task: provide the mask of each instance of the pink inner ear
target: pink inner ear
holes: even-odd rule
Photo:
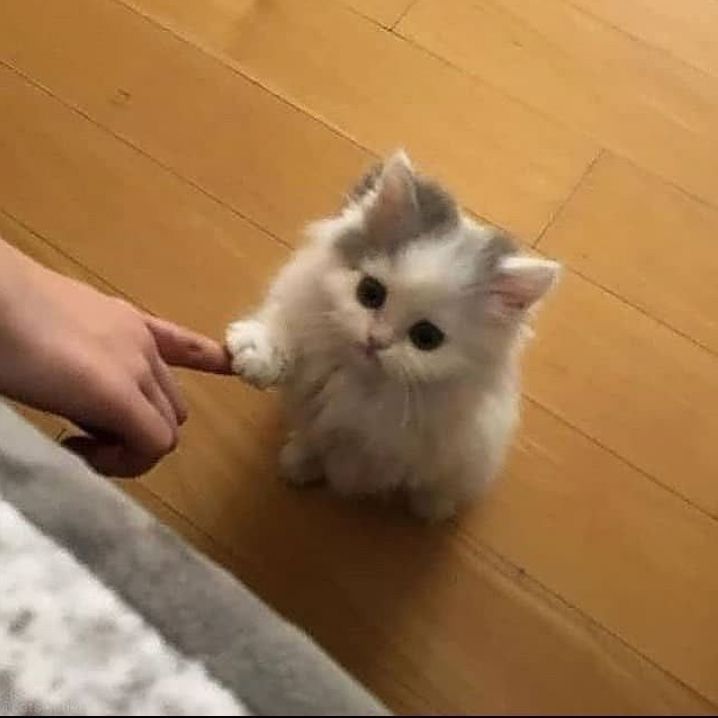
[[[492,282],[491,293],[507,308],[515,309],[519,310],[524,309],[531,303],[531,287],[519,277],[503,275],[497,278]]]
[[[510,308],[520,310],[527,308],[527,302],[509,294],[504,294],[498,293],[502,298],[504,305]]]
[[[536,302],[547,292],[554,280],[556,273],[555,266],[550,263],[518,258],[511,267],[506,266],[500,270],[498,276],[492,281],[491,292],[506,309],[525,310]]]

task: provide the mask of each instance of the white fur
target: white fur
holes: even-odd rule
[[[370,494],[401,488],[409,492],[412,509],[431,521],[446,518],[498,472],[518,417],[519,392],[517,362],[527,310],[549,289],[559,269],[555,263],[511,254],[490,271],[481,264],[482,246],[490,241],[491,232],[463,217],[451,225],[430,231],[401,245],[397,252],[376,251],[352,262],[340,251],[340,239],[348,232],[391,232],[416,206],[413,171],[405,156],[396,156],[386,164],[378,186],[352,203],[338,216],[310,226],[310,241],[277,276],[264,305],[253,318],[230,325],[226,339],[237,373],[260,389],[280,381],[292,431],[281,455],[282,473],[297,485],[323,477],[336,490],[345,495]],[[446,342],[433,351],[419,351],[406,335],[414,321],[429,320],[446,334]],[[363,275],[371,275],[388,287],[388,302],[379,310],[368,310],[358,302],[355,288]],[[363,350],[370,335],[384,348],[369,359]]]

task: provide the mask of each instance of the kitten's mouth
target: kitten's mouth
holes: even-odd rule
[[[369,344],[368,344],[358,342],[354,344],[356,351],[365,361],[374,364],[380,364],[379,353],[377,348]]]

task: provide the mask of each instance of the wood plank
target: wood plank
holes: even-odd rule
[[[714,437],[718,435],[718,414],[714,411],[718,400],[718,358],[576,275],[566,273],[562,286],[544,309],[538,322],[537,339],[528,354],[525,390],[529,396],[672,489],[685,496],[714,516],[718,516],[718,484],[716,480],[716,453]]]
[[[718,156],[718,80],[643,44],[562,0],[419,0],[397,28],[400,33],[486,82],[575,129],[583,130],[603,145],[717,205],[716,160]]]
[[[377,22],[387,28],[392,28],[407,10],[411,4],[413,0],[344,0],[345,4],[353,8],[361,14]]]
[[[132,0],[131,4],[269,88],[381,156],[404,145],[420,165],[455,189],[463,203],[476,213],[513,230],[526,239],[534,239],[567,196],[596,153],[595,144],[525,108],[489,86],[477,82],[331,0],[298,3],[287,0],[261,4],[245,0],[209,0],[200,6],[171,0]],[[33,42],[34,17],[30,28],[8,30],[15,58],[37,53],[43,45],[55,46],[57,29],[52,25],[48,36]],[[13,5],[25,12],[25,3],[18,0]],[[0,17],[6,23],[4,10]]]
[[[682,0],[679,4],[673,0],[572,0],[574,5],[615,26],[646,43],[662,49],[690,64],[714,76],[718,76],[718,5],[711,0]]]
[[[429,529],[373,505],[339,503],[324,492],[292,492],[274,479],[279,426],[274,399],[227,379],[185,374],[183,380],[192,411],[179,450],[143,481],[156,495],[236,557],[233,569],[278,608],[310,630],[339,659],[397,709],[407,712],[707,712],[712,708],[595,625],[546,594],[535,582],[477,546],[467,524]],[[223,324],[228,306],[245,306],[256,297],[257,287],[273,269],[274,251],[284,257],[284,250],[264,237],[252,235],[236,216],[7,71],[0,71],[3,122],[0,126],[0,195],[28,224],[152,310],[205,329]],[[569,567],[574,581],[589,583],[596,566],[611,565],[601,542],[590,542],[586,561]],[[679,527],[678,547],[692,546],[680,519],[684,503],[674,496],[663,518]],[[167,270],[162,255],[194,246],[182,256],[194,265]],[[542,540],[528,521],[505,523],[537,547]],[[577,518],[560,537],[567,543],[580,544],[584,528]],[[683,584],[666,571],[662,578],[679,597]],[[596,509],[595,495],[590,492],[575,504]],[[692,594],[697,602],[711,601],[710,589]],[[530,481],[536,456],[520,474]],[[661,574],[663,553],[655,554],[656,573]],[[642,639],[667,627],[650,625]],[[699,661],[711,648],[695,646]],[[641,479],[654,493],[662,490]],[[198,283],[188,292],[188,277]],[[679,632],[680,615],[672,618]],[[638,480],[630,473],[622,481]]]
[[[286,249],[222,205],[199,192],[149,160],[140,161],[138,153],[43,93],[28,86],[7,68],[0,68],[0,154],[3,158],[3,170],[0,176],[0,207],[16,218],[32,218],[32,229],[43,236],[51,236],[61,249],[126,293],[161,313],[212,335],[222,335],[226,322],[262,295],[268,271],[278,266],[286,255]],[[97,182],[97,156],[105,163],[102,182]],[[172,206],[174,212],[160,212],[158,208]]]
[[[109,128],[223,200],[252,221],[289,242],[295,242],[304,223],[335,210],[343,200],[343,194],[373,160],[370,154],[288,105],[229,68],[111,0],[12,0],[0,4],[0,56]]]
[[[541,250],[558,257],[585,276],[608,288],[650,314],[718,353],[718,252],[715,245],[718,234],[718,211],[690,197],[652,175],[609,153],[601,157],[539,243]]]
[[[4,211],[0,210],[0,236],[5,240],[39,263],[49,267],[55,271],[63,274],[70,275],[77,279],[94,284],[102,284],[103,291],[111,292],[111,288],[90,271],[83,267],[70,257],[63,254],[50,244],[47,240],[33,232]]]
[[[666,491],[658,489],[656,484],[530,402],[525,403],[522,430],[503,480],[466,516],[463,527],[470,540],[486,544],[592,617],[656,663],[715,701],[718,697],[718,627],[715,620],[718,603],[718,574],[715,569],[718,546],[718,523]]]

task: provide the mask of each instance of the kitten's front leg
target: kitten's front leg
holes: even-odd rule
[[[431,523],[437,523],[451,518],[456,512],[459,502],[459,498],[454,490],[446,486],[437,485],[429,487],[414,488],[409,491],[409,501],[411,510],[414,515]]]
[[[276,330],[268,318],[260,317],[237,321],[229,325],[226,334],[226,345],[232,358],[232,370],[249,383],[260,389],[264,389],[281,383],[289,368],[289,353],[281,338],[281,333]]]
[[[309,442],[297,431],[292,431],[280,452],[279,459],[280,476],[291,485],[300,487],[323,481],[323,473],[321,463]]]

